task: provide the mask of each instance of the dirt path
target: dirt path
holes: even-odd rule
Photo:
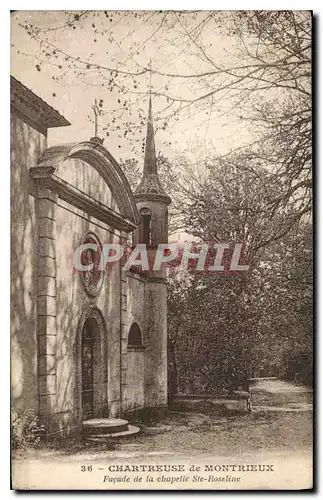
[[[42,450],[42,457],[62,460],[79,459],[103,459],[128,458],[137,459],[151,457],[182,457],[189,456],[202,457],[214,455],[228,457],[264,453],[310,453],[312,444],[312,428],[311,393],[309,389],[277,380],[258,380],[252,387],[253,410],[251,414],[231,417],[222,417],[210,414],[206,414],[171,412],[165,420],[143,427],[140,434],[126,440],[113,440],[103,445],[89,445],[58,450]],[[29,456],[35,458],[39,452],[33,451]]]
[[[165,420],[143,427],[140,434],[128,439],[113,440],[101,445],[79,445],[57,450],[50,449],[30,450],[13,461],[13,467],[17,478],[24,478],[34,487],[43,478],[40,488],[57,488],[57,478],[51,473],[54,469],[60,477],[62,488],[71,488],[71,480],[77,487],[90,488],[89,478],[96,478],[91,487],[106,489],[110,488],[102,480],[116,464],[184,464],[187,471],[191,464],[199,464],[202,471],[206,464],[271,464],[275,473],[253,476],[249,473],[241,475],[241,488],[280,489],[308,488],[311,484],[312,456],[312,426],[311,393],[309,389],[278,381],[259,380],[254,383],[252,390],[253,410],[251,414],[232,417],[224,417],[208,414],[170,412]],[[87,476],[81,472],[81,465],[91,466],[92,474]],[[215,489],[229,487],[238,488],[235,484],[227,486],[223,483],[209,486]]]
[[[312,389],[304,386],[295,384],[277,379],[256,379],[251,386],[252,403],[254,411],[266,411],[295,412],[312,411]]]
[[[264,378],[264,379],[258,378],[260,379],[255,379],[251,389],[255,392],[260,392],[264,391],[264,392],[276,394],[281,393],[294,394],[292,393],[304,394],[311,393],[312,389],[308,387],[301,385],[296,385],[290,382],[283,381],[279,379],[268,378],[268,379]]]

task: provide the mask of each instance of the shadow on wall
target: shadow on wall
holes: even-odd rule
[[[29,174],[29,169],[36,165],[46,146],[46,138],[17,118],[13,117],[11,135],[11,263],[11,307],[12,393],[13,405],[18,409],[33,409],[38,411],[37,342],[37,250],[38,236],[36,214],[36,187]],[[85,292],[79,276],[73,270],[73,252],[89,230],[97,232],[102,243],[108,243],[113,240],[114,234],[91,224],[85,215],[81,217],[61,207],[56,207],[60,214],[56,224],[56,249],[57,269],[56,292],[57,324],[56,364],[57,368],[56,387],[57,395],[55,408],[53,408],[55,426],[63,433],[68,433],[77,423],[80,418],[79,405],[76,395],[80,393],[77,386],[76,334],[81,315],[91,307],[97,306],[106,318],[108,313],[117,325],[119,316],[119,299],[114,299],[114,282],[118,273],[116,267],[107,269],[102,289],[97,297],[90,297]],[[92,179],[87,179],[91,184],[91,193],[102,189],[100,178],[94,174]]]
[[[12,361],[11,372],[13,405],[18,409],[26,408],[38,410],[37,390],[37,349],[36,334],[37,280],[37,237],[35,195],[35,186],[29,175],[29,168],[36,165],[37,161],[45,146],[45,137],[18,119],[13,117],[11,123],[11,351]]]
[[[112,316],[120,311],[113,312],[112,296],[115,268],[106,268],[102,289],[93,297],[86,293],[79,272],[73,269],[73,252],[83,241],[87,233],[94,232],[102,243],[112,243],[114,234],[94,225],[89,219],[82,217],[72,210],[65,210],[64,206],[57,206],[56,223],[56,250],[57,268],[56,291],[57,323],[57,341],[56,352],[57,374],[57,416],[60,433],[68,434],[78,429],[83,417],[82,412],[81,389],[82,380],[81,373],[80,344],[81,340],[80,319],[92,308],[96,308],[103,313],[106,321],[107,313]],[[99,191],[101,187],[100,178],[94,174],[93,179],[88,179],[92,192]],[[106,370],[104,378],[105,388],[105,394],[107,393],[107,349],[102,350],[103,363],[102,370]],[[106,332],[105,344],[108,344],[108,332]],[[101,404],[106,411],[106,402]],[[78,166],[82,171],[82,165],[79,161]]]

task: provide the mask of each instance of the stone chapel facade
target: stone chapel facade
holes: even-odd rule
[[[19,410],[33,410],[38,413],[48,432],[67,434],[77,432],[85,419],[100,417],[118,417],[137,409],[165,409],[167,405],[167,308],[165,271],[141,273],[124,271],[121,261],[92,276],[74,271],[73,254],[82,243],[94,242],[101,248],[103,244],[113,242],[125,245],[131,234],[136,242],[147,243],[154,249],[158,243],[167,243],[167,207],[171,201],[161,186],[157,173],[151,103],[149,109],[143,177],[136,191],[132,193],[123,171],[98,138],[83,142],[47,148],[47,128],[71,125],[57,111],[12,77],[11,86],[11,300],[12,405]]]

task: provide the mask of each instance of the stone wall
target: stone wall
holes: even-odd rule
[[[126,189],[127,183],[112,170],[119,167],[110,164],[111,190],[95,168],[79,157],[65,159],[63,153],[56,166],[55,156],[59,151],[46,150],[46,137],[14,116],[11,125],[12,148],[11,152],[12,170],[11,190],[13,215],[11,225],[11,323],[13,368],[12,373],[12,393],[14,406],[38,411],[49,432],[60,432],[67,434],[78,428],[82,418],[82,393],[81,336],[84,323],[88,317],[94,317],[98,325],[98,339],[95,344],[94,382],[95,386],[95,416],[116,417],[129,410],[152,406],[163,406],[167,404],[167,354],[166,285],[163,279],[146,279],[122,270],[122,262],[114,263],[106,268],[101,290],[94,296],[86,292],[80,274],[74,269],[73,260],[74,251],[82,244],[88,233],[93,233],[102,243],[126,243],[128,231],[136,226],[129,222],[132,203],[134,223],[138,223],[135,204]],[[142,345],[135,348],[128,345],[129,329],[134,322],[138,324],[142,334]],[[120,215],[122,197],[126,200],[122,212],[128,210],[127,220]],[[113,181],[117,185],[118,205],[114,196]],[[93,145],[86,143],[84,147],[89,151]],[[164,230],[156,220],[159,232]],[[101,156],[99,166],[105,165]],[[84,208],[83,199],[90,208]]]
[[[127,368],[126,375],[127,384],[124,388],[123,409],[128,411],[142,407],[154,408],[167,406],[167,296],[166,281],[162,276],[143,278],[136,274],[129,273],[127,280],[127,315],[126,330],[128,334],[132,323],[136,322],[139,326],[142,333],[142,349],[128,347],[127,352],[126,364]]]
[[[14,408],[38,410],[37,367],[37,238],[36,203],[35,199],[36,187],[29,175],[29,169],[36,166],[39,157],[46,148],[46,136],[42,134],[24,122],[13,114],[11,118],[11,256],[11,348],[12,370],[12,399]]]
[[[128,347],[127,358],[128,368],[127,375],[127,398],[126,402],[127,406],[126,410],[131,410],[144,408],[145,404],[145,393],[144,381],[145,359],[145,349],[139,349],[131,347]]]
[[[145,303],[144,299],[145,281],[139,275],[130,273],[126,277],[126,311],[124,328],[123,343],[123,352],[125,352],[124,360],[123,379],[123,410],[125,411],[137,408],[141,408],[145,405],[144,392],[144,373],[145,367],[146,345],[145,316]],[[131,349],[128,345],[128,336],[132,323],[137,323],[141,331],[142,339],[142,349]]]
[[[104,180],[96,170],[89,164],[77,158],[70,158],[63,162],[62,162],[55,173],[60,178],[103,204],[118,213],[120,213],[119,208],[109,188]]]
[[[84,416],[82,408],[82,335],[84,323],[88,319],[94,319],[97,326],[94,344],[94,417],[108,416],[115,417],[120,415],[122,395],[121,388],[121,315],[122,303],[120,262],[109,265],[105,268],[102,284],[95,294],[85,289],[82,273],[75,268],[73,260],[75,251],[81,246],[90,233],[103,245],[107,243],[121,243],[121,233],[112,226],[73,204],[83,193],[70,184],[57,184],[58,175],[52,178],[53,168],[45,163],[42,167],[38,167],[32,171],[37,187],[37,219],[38,237],[35,244],[38,249],[37,263],[38,273],[37,305],[39,344],[38,373],[39,411],[42,421],[50,433],[60,432],[66,434],[78,429]],[[77,177],[80,188],[88,182],[92,195],[110,202],[112,206],[117,207],[108,185],[103,184],[95,169],[85,162],[72,160],[72,165],[77,165]],[[64,163],[64,168],[69,171],[69,164],[67,159]],[[73,194],[66,198],[66,189]],[[102,204],[102,210],[110,208]]]
[[[146,317],[145,316],[146,349],[145,372],[145,406],[150,407],[161,407],[167,405],[167,291],[166,282],[161,279],[148,278],[145,284],[145,298],[144,298]]]
[[[120,412],[120,311],[121,303],[120,264],[116,263],[110,266],[106,270],[102,287],[97,296],[93,297],[89,296],[85,290],[79,273],[73,269],[73,253],[78,246],[83,243],[85,235],[89,232],[94,233],[102,244],[113,242],[117,243],[121,240],[119,232],[79,210],[59,200],[56,213],[57,285],[57,396],[57,414],[61,415],[60,420],[69,425],[78,424],[82,416],[81,409],[81,363],[80,348],[82,329],[82,323],[91,309],[96,308],[102,315],[104,322],[101,333],[103,345],[101,354],[95,360],[95,364],[99,363],[104,387],[101,388],[101,402],[96,409],[96,416],[118,416]]]

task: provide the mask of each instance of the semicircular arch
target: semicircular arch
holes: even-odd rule
[[[45,167],[52,167],[55,173],[61,166],[66,169],[66,159],[81,159],[95,169],[104,180],[114,197],[118,206],[122,216],[138,225],[139,221],[138,212],[130,186],[126,177],[119,164],[104,146],[94,141],[87,141],[85,142],[56,146],[47,149],[38,163],[38,168]]]

